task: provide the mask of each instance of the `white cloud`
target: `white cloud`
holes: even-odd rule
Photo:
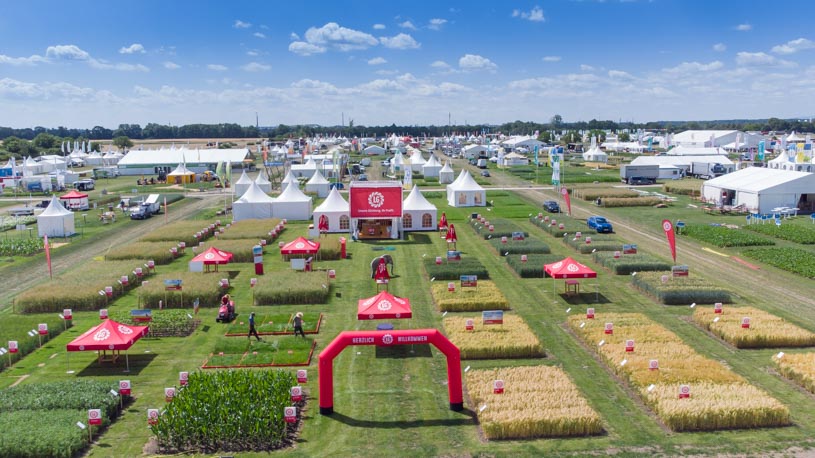
[[[29,65],[42,62],[44,63],[69,62],[84,62],[92,68],[106,70],[149,72],[149,68],[141,64],[113,63],[103,60],[93,58],[89,53],[74,45],[55,45],[47,47],[44,59],[42,56],[32,56],[28,58],[10,58],[7,56],[0,56],[0,63],[9,63],[13,65]]]
[[[165,61],[163,64],[164,68],[171,70],[175,70],[181,68],[181,66],[171,61]]]
[[[634,77],[630,74],[628,72],[616,70],[609,70],[607,75],[611,78],[622,79],[634,79]]]
[[[470,54],[466,54],[459,59],[459,67],[465,70],[486,70],[493,71],[497,69],[497,65],[487,58],[479,55]]]
[[[397,70],[380,69],[374,72],[375,74],[383,76],[387,76],[397,74],[400,72]]]
[[[561,56],[546,56],[541,59],[545,62],[558,62],[562,60]]]
[[[431,18],[427,27],[432,30],[440,30],[445,23],[449,22],[445,19],[439,18],[433,18],[432,20]]]
[[[312,27],[307,30],[305,34],[305,41],[309,44],[320,47],[326,48],[330,47],[335,48],[341,51],[362,50],[378,45],[378,40],[373,36],[367,33],[343,27],[336,23],[330,22],[319,28]]]
[[[387,27],[383,24],[374,24],[373,27],[374,30],[383,30]]]
[[[751,66],[775,66],[791,68],[797,66],[797,64],[793,62],[780,59],[763,52],[739,52],[736,56],[736,62],[738,65]]]
[[[318,54],[326,52],[326,48],[321,46],[314,45],[306,42],[300,41],[296,41],[289,44],[289,51],[303,56],[308,56],[314,54]]]
[[[270,29],[268,28],[270,27],[264,24],[261,24],[259,27],[262,29],[266,30]]]
[[[585,64],[581,64],[579,68],[582,71],[590,72],[595,70],[596,69],[592,66]]]
[[[392,37],[380,37],[380,40],[383,46],[393,49],[416,49],[420,47],[420,45],[413,37],[405,33],[401,33],[397,35]]]
[[[291,32],[290,35],[290,39],[293,40],[299,41],[300,40],[300,36],[296,33],[295,32]]]
[[[35,65],[38,63],[42,63],[47,62],[47,59],[41,56],[37,55],[33,55],[29,57],[12,57],[4,55],[0,55],[0,64],[6,64],[15,66],[28,65]]]
[[[235,20],[233,27],[239,29],[246,29],[251,27],[253,25],[250,23],[239,20]]]
[[[417,28],[415,26],[411,21],[407,20],[397,25],[399,26],[399,27],[411,30],[417,30]]]
[[[722,52],[726,51],[727,47],[725,44],[721,43],[717,43],[712,46],[712,49],[717,52]]]
[[[267,36],[263,33],[259,32],[256,32],[252,35],[258,38],[265,39],[266,37]]]
[[[251,57],[255,57],[260,55],[261,54],[257,51],[253,50],[250,50],[246,52],[246,55]]]
[[[229,68],[225,66],[220,64],[207,64],[207,69],[214,71],[225,71]]]
[[[797,38],[799,39],[791,40],[784,44],[775,46],[772,48],[772,52],[779,54],[791,54],[795,53],[799,51],[815,48],[815,42],[808,39],[802,38]]]
[[[46,50],[46,57],[57,59],[84,61],[90,60],[90,54],[75,45],[56,45],[54,46],[49,46]]]
[[[251,62],[247,64],[242,66],[241,65],[241,69],[248,72],[256,72],[267,71],[271,69],[270,65],[263,64],[256,62]]]
[[[671,73],[700,73],[721,70],[725,65],[720,61],[715,61],[705,64],[693,61],[695,62],[683,62],[674,67],[663,69],[664,72]]]
[[[141,54],[145,53],[145,49],[144,49],[143,45],[142,45],[138,43],[134,43],[127,47],[123,47],[119,49],[119,53],[122,54],[132,54],[141,53]]]
[[[387,60],[381,57],[377,57],[371,59],[367,61],[368,65],[381,65],[387,63]]]
[[[743,23],[745,24],[740,24],[735,27],[735,30],[740,31],[748,31],[752,30],[752,25],[751,25],[747,23]]]
[[[452,67],[447,63],[443,61],[437,60],[430,64],[431,67],[444,70],[449,69]]]
[[[528,20],[534,22],[544,22],[545,18],[542,10],[539,6],[535,6],[529,12],[525,12],[518,9],[514,9],[512,13],[512,17],[517,17]]]

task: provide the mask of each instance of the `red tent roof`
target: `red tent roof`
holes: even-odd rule
[[[375,296],[365,299],[358,300],[358,320],[388,319],[395,318],[411,318],[412,314],[409,300],[404,298],[399,298],[385,291],[383,291]]]
[[[81,193],[75,190],[71,190],[71,191],[59,197],[61,199],[77,199],[88,198],[88,194]]]
[[[206,265],[219,264],[225,264],[229,262],[233,259],[233,254],[213,247],[211,247],[206,250],[192,259],[192,262],[202,262]]]
[[[311,241],[303,237],[298,237],[297,239],[284,245],[280,250],[282,255],[293,254],[315,254],[319,251],[320,243]]]
[[[579,263],[570,257],[564,259],[555,263],[544,265],[544,271],[552,277],[560,279],[571,278],[595,278],[597,273],[584,265]]]
[[[100,324],[90,329],[66,345],[67,351],[119,350],[127,350],[138,340],[148,332],[149,326],[133,326],[120,323],[107,319]]]

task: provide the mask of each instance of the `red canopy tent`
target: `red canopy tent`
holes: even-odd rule
[[[65,207],[69,209],[87,209],[89,204],[88,198],[88,194],[82,193],[75,190],[71,190],[71,191],[59,197],[59,199],[65,202]]]
[[[316,255],[319,251],[320,243],[318,242],[311,241],[301,236],[291,242],[284,244],[285,245],[279,249],[284,258],[290,255]]]
[[[358,300],[358,320],[390,319],[411,318],[412,314],[410,303],[408,299],[396,297],[384,290],[375,296],[365,299]]]
[[[572,257],[568,257],[560,261],[550,264],[544,265],[544,271],[553,278],[553,295],[555,294],[554,289],[554,279],[596,278],[596,272],[584,265],[575,261]],[[575,281],[575,294],[578,290],[579,284]],[[567,287],[569,286],[567,281]]]
[[[233,257],[232,253],[221,250],[214,247],[211,247],[193,258],[190,262],[202,262],[206,267],[209,272],[209,265],[216,265],[215,270],[217,273],[217,266],[221,264],[226,264],[232,261]]]
[[[66,345],[67,352],[80,351],[101,351],[99,358],[99,362],[110,361],[114,362],[118,359],[120,351],[129,349],[136,341],[147,334],[149,330],[149,326],[133,326],[119,323],[110,319],[108,319],[90,329]],[[129,361],[126,353],[127,369],[129,372]],[[105,356],[109,349],[113,353],[109,356]]]

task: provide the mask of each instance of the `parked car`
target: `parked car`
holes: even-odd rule
[[[560,213],[560,210],[559,205],[556,201],[550,200],[543,202],[543,207],[547,212],[554,213]]]
[[[344,189],[344,184],[340,182],[333,182],[330,184],[330,188],[332,189],[336,189],[340,190]]]
[[[368,181],[368,178],[366,174],[360,174],[357,179],[359,180],[357,181]]]
[[[79,180],[74,183],[75,190],[76,189],[80,191],[87,191],[92,190],[95,188],[95,184],[93,179],[86,179],[82,180]]]
[[[594,229],[599,233],[612,233],[613,229],[612,225],[605,217],[599,216],[590,216],[587,220],[587,224],[590,228]]]
[[[629,184],[632,185],[651,185],[656,183],[656,180],[652,178],[648,177],[633,177],[629,179]]]
[[[143,204],[136,207],[130,213],[130,218],[134,220],[138,220],[150,218],[152,216],[152,212],[150,211],[149,206]]]
[[[489,171],[487,170],[482,170],[481,172],[481,176],[484,177],[489,177],[491,176]]]

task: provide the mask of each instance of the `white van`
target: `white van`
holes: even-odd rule
[[[478,159],[477,163],[477,167],[481,169],[486,169],[487,167],[487,159]]]

